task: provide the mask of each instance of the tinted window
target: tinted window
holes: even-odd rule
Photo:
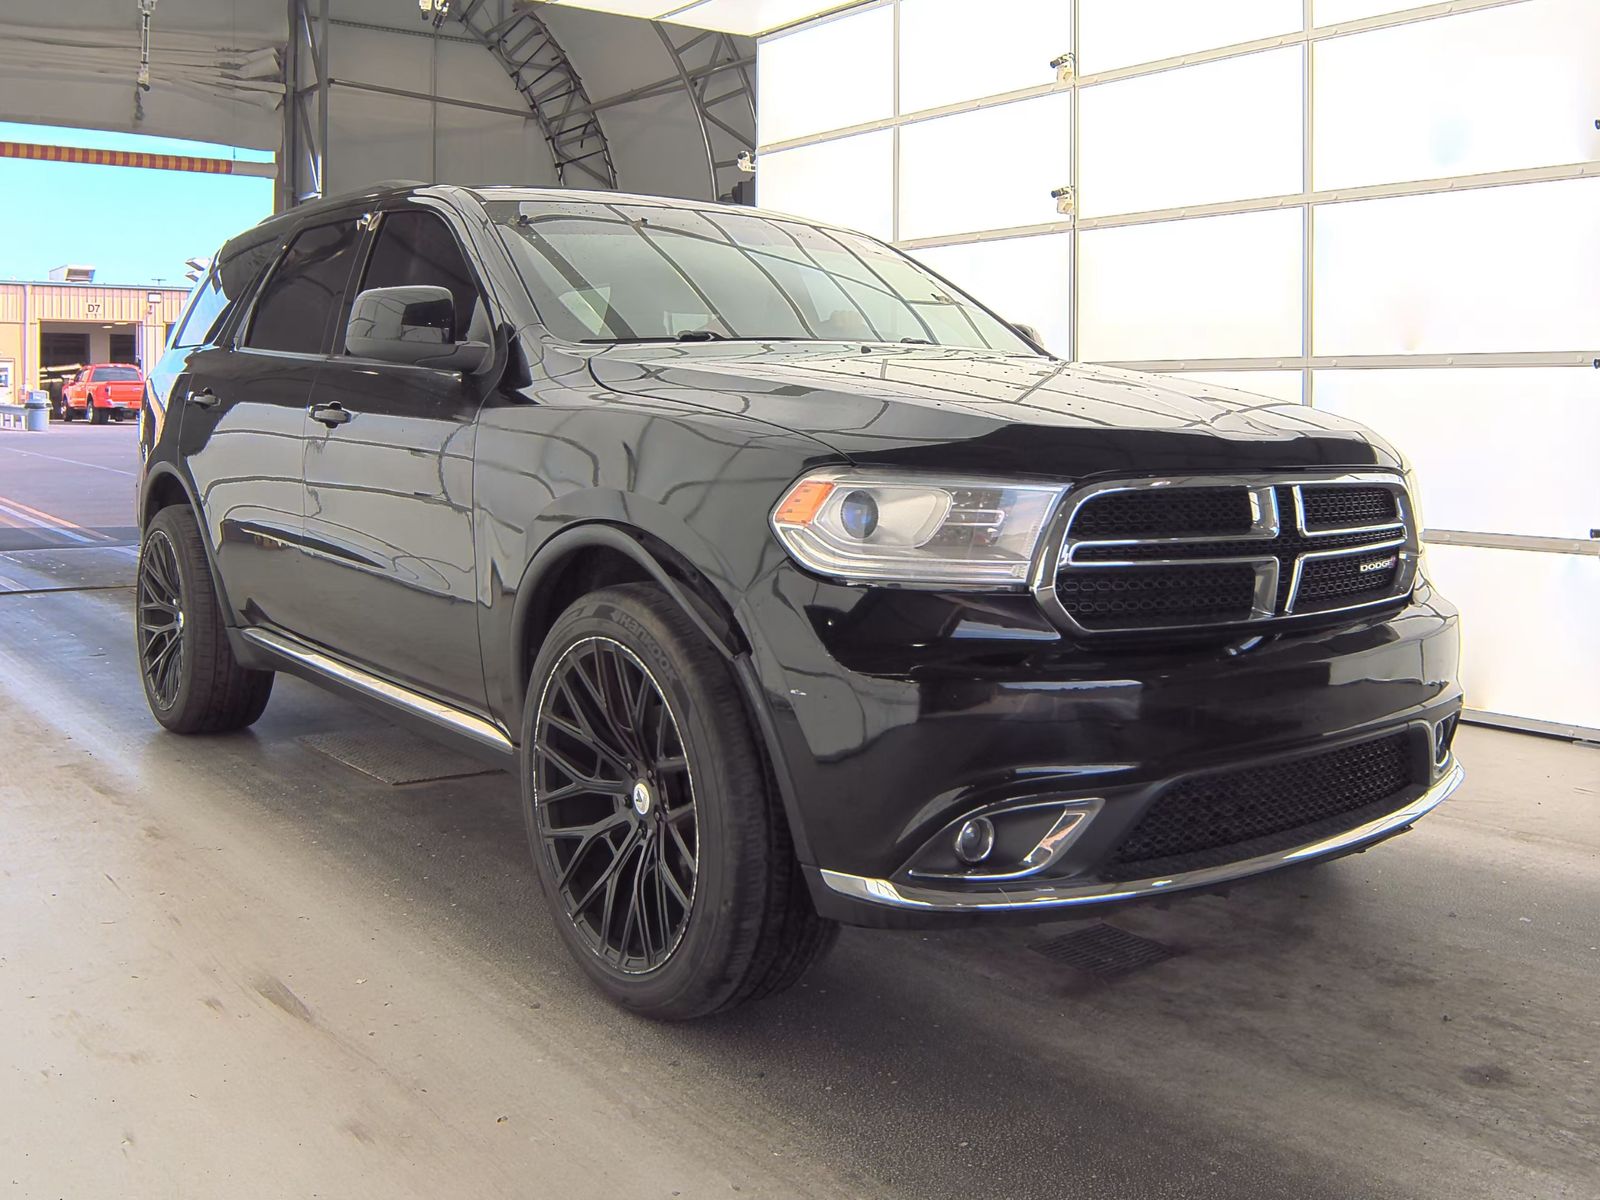
[[[214,269],[196,288],[190,299],[185,317],[179,324],[171,346],[194,346],[206,344],[211,341],[229,304],[229,297],[224,293],[218,269]]]
[[[140,373],[137,369],[129,367],[101,367],[94,370],[94,378],[95,382],[138,381],[142,378]]]
[[[443,287],[450,291],[455,304],[455,340],[488,340],[487,315],[482,306],[477,286],[453,234],[441,218],[426,212],[412,210],[386,213],[379,226],[378,234],[361,289],[426,285]]]
[[[311,354],[324,352],[332,316],[340,308],[360,235],[353,219],[336,224],[310,228],[297,235],[280,263],[268,278],[255,309],[244,344],[252,348]]]
[[[721,339],[910,342],[1034,354],[1003,321],[896,250],[859,235],[755,214],[617,202],[540,201],[489,204],[546,326],[559,337],[587,342]]]

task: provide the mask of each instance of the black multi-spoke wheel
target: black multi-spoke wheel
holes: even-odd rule
[[[783,817],[728,663],[663,591],[649,584],[627,584],[586,595],[555,620],[534,663],[522,728],[524,806],[531,848],[562,939],[589,976],[613,999],[641,1014],[674,1020],[706,1015],[791,986],[832,944],[837,927],[817,916],[806,890]]]
[[[245,728],[261,716],[270,695],[274,673],[241,667],[229,646],[223,610],[193,511],[183,504],[159,510],[144,533],[136,576],[136,640],[142,678],[150,709],[162,726],[179,733],[223,732]]]
[[[149,536],[140,561],[137,585],[137,630],[141,665],[152,700],[160,709],[170,709],[176,702],[183,669],[183,634],[184,616],[180,575],[176,553],[166,531],[154,530]]]
[[[534,807],[540,839],[554,869],[566,915],[593,952],[624,973],[637,974],[659,969],[678,947],[693,908],[697,870],[697,838],[694,786],[678,725],[665,695],[647,668],[631,650],[610,638],[590,637],[569,646],[545,682],[535,720],[533,750]]]

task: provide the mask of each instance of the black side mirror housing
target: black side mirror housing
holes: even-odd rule
[[[474,372],[482,368],[493,353],[487,342],[455,341],[455,306],[450,291],[440,286],[418,285],[364,290],[356,296],[346,328],[345,348],[351,356],[442,370]]]

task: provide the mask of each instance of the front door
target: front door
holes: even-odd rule
[[[473,456],[481,387],[460,373],[360,359],[343,355],[341,335],[313,387],[304,469],[308,595],[318,610],[317,640],[338,655],[403,685],[458,706],[481,711],[484,695],[474,587]],[[482,291],[455,236],[441,214],[408,204],[381,214],[359,289],[426,284],[446,287],[455,299],[457,337],[489,341],[489,318]]]

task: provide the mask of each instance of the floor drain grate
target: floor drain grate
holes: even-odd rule
[[[478,760],[433,744],[426,739],[394,727],[307,735],[297,739],[305,746],[390,785],[398,785],[467,777],[491,773],[493,769]]]
[[[1164,944],[1103,923],[1096,923],[1033,945],[1031,949],[1051,960],[1107,979],[1130,973],[1174,956],[1180,952]]]

